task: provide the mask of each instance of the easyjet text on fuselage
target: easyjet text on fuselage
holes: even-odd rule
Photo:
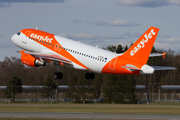
[[[40,40],[45,41],[51,43],[51,41],[54,39],[52,38],[47,37],[49,36],[44,36],[38,35],[34,33],[31,33],[30,37]]]

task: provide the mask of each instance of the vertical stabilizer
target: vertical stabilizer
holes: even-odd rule
[[[148,59],[153,46],[157,35],[159,30],[159,28],[151,27],[135,42],[123,55],[123,57],[127,57],[126,58],[135,60],[142,63],[146,64]]]

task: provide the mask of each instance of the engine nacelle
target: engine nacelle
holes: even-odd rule
[[[21,52],[21,59],[22,63],[26,65],[35,67],[44,66],[46,65],[46,62],[36,59],[36,58],[29,54]]]

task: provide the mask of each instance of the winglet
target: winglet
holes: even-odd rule
[[[123,56],[129,59],[130,59],[140,62],[144,64],[146,64],[148,59],[153,46],[159,30],[159,28],[151,27],[135,42],[123,55]]]
[[[165,58],[166,52],[161,54],[163,55],[163,58]]]

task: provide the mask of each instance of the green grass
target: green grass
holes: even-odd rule
[[[12,103],[8,104],[0,104],[0,111],[10,111],[29,112],[80,112],[107,113],[136,113],[157,114],[179,114],[180,112],[180,103],[152,103],[148,105],[145,104],[137,105],[113,104],[33,104]]]

